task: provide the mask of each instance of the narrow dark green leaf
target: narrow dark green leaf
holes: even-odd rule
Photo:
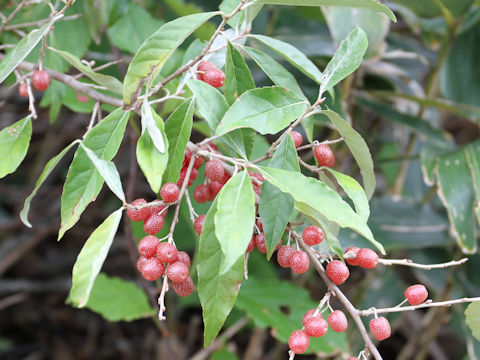
[[[350,124],[343,119],[336,113],[330,110],[322,111],[332,122],[340,134],[345,140],[345,141],[357,163],[361,171],[366,195],[369,200],[374,192],[376,184],[373,161],[368,147],[365,141],[358,132],[353,129]]]
[[[292,171],[300,172],[300,169],[297,152],[291,136],[285,136],[280,143],[275,151],[269,164],[269,167]]]
[[[198,286],[198,292],[203,311],[204,331],[204,345],[208,346],[217,335],[234,305],[238,294],[243,277],[244,265],[244,259],[242,256],[227,273],[221,272],[223,262],[225,261],[221,246],[215,234],[215,225],[214,220],[217,210],[217,198],[211,206],[205,219],[200,239],[197,262]]]
[[[0,131],[0,153],[3,154],[3,158],[0,162],[0,178],[2,178],[16,170],[26,156],[28,149],[32,132],[32,125],[31,116],[28,116],[23,119],[5,128]]]
[[[238,97],[246,91],[255,88],[255,84],[250,71],[243,57],[237,49],[229,42],[228,44],[226,56],[225,73],[225,77],[224,94],[229,104],[234,103]]]
[[[165,182],[176,182],[179,178],[179,174],[183,163],[186,146],[191,134],[193,122],[194,102],[192,98],[186,100],[178,106],[165,123],[165,133],[169,144],[168,155],[169,153],[168,164],[164,176]]]
[[[108,216],[106,220],[99,226],[95,230],[86,241],[75,262],[72,273],[72,287],[69,294],[72,301],[77,307],[84,307],[87,303],[96,278],[102,266],[111,246],[113,240],[118,228],[122,215],[123,208],[121,208]]]

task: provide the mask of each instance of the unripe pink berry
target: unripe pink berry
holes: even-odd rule
[[[304,315],[302,319],[302,324],[305,326],[306,321],[311,318],[315,316],[318,316],[323,317],[323,316],[318,310],[318,313],[316,308],[314,308],[309,310],[304,314]],[[317,313],[318,314],[314,315],[316,311]]]
[[[28,97],[28,87],[27,83],[21,83],[19,86],[18,91],[20,96],[26,98],[24,97]]]
[[[328,325],[327,321],[322,317],[324,316],[314,316],[305,321],[305,331],[307,335],[314,337],[319,337],[323,336],[327,333],[328,329]]]
[[[260,233],[255,236],[255,244],[259,251],[265,254],[267,253],[267,250],[265,241],[265,237],[264,233]]]
[[[143,228],[144,232],[149,235],[154,235],[158,233],[162,228],[164,224],[164,218],[162,215],[156,214],[152,214],[144,221]]]
[[[304,229],[304,230],[302,234],[302,238],[306,245],[311,246],[316,245],[323,241],[324,237],[324,233],[323,233],[322,229],[319,228],[315,226],[309,226]]]
[[[198,203],[204,203],[210,200],[211,194],[208,186],[204,184],[199,184],[201,185],[196,186],[194,190],[193,195],[194,200]]]
[[[295,250],[292,246],[284,245],[285,246],[280,246],[280,247],[277,253],[277,261],[281,267],[286,268],[290,267],[290,260]]]
[[[327,319],[329,324],[333,331],[338,332],[342,332],[346,330],[348,326],[348,321],[345,315],[342,311],[338,310],[334,310],[336,311],[331,312],[328,317]]]
[[[335,157],[333,152],[330,147],[326,144],[322,144],[314,148],[314,156],[318,162],[319,166],[333,167],[335,163]]]
[[[164,273],[165,271],[165,267],[160,260],[154,257],[148,259],[147,260],[143,266],[141,273],[144,278],[149,281],[154,281],[161,277]]]
[[[326,273],[329,278],[334,284],[339,285],[343,284],[348,278],[350,274],[348,267],[341,261],[339,260],[333,260],[327,265],[326,269]]]
[[[356,259],[359,266],[366,268],[371,269],[376,267],[378,263],[378,255],[372,250],[368,248],[363,248],[358,251]]]
[[[372,319],[369,324],[370,331],[374,338],[380,341],[384,340],[390,337],[391,333],[391,329],[389,321],[384,317],[378,317],[380,318]]]
[[[140,273],[142,272],[144,267],[147,262],[148,259],[142,256],[137,260],[137,261],[136,265],[137,269]]]
[[[163,242],[158,245],[157,250],[157,258],[161,261],[165,263],[172,263],[178,260],[178,255],[176,247],[171,243]]]
[[[194,289],[193,279],[189,276],[186,281],[185,281],[181,283],[173,283],[173,289],[177,295],[181,296],[182,297],[186,297],[192,294]]]
[[[205,166],[205,176],[213,182],[215,181],[220,182],[223,180],[224,174],[224,170],[223,163],[220,161],[216,159],[207,162]]]
[[[140,209],[128,208],[126,214],[127,212],[127,215],[132,221],[136,222],[144,220],[148,217],[150,216],[150,211],[148,207],[145,207]],[[142,198],[140,198],[131,202],[130,206],[138,206],[142,205],[147,204],[146,200]]]
[[[191,261],[189,255],[184,251],[180,251],[178,252],[177,253],[177,261],[179,261],[183,263],[188,267],[186,268],[190,268]]]
[[[351,247],[347,248],[344,254],[345,255],[347,255],[347,253],[351,253],[355,254],[355,258],[351,259],[349,259],[345,258],[345,260],[349,265],[356,266],[360,264],[358,264],[358,260],[356,257],[358,253],[360,250],[360,248],[351,246],[353,247]]]
[[[38,71],[35,71],[32,77],[32,81],[33,85],[37,90],[42,91],[46,90],[49,87],[50,83],[50,78],[49,74],[45,71],[41,70],[36,70]]]
[[[304,330],[294,330],[296,331],[292,332],[289,338],[288,342],[290,350],[291,350],[296,354],[301,354],[305,352],[308,348],[310,341],[309,337]]]
[[[309,259],[307,254],[303,251],[299,250],[300,251],[295,251],[292,255],[289,262],[289,266],[291,267],[292,271],[298,274],[300,274],[304,273],[308,270],[309,266]]]
[[[405,296],[408,301],[411,305],[417,305],[421,304],[426,300],[428,296],[428,292],[424,285],[418,284],[408,287],[405,291]]]
[[[186,264],[180,261],[175,261],[168,266],[167,271],[167,275],[170,280],[174,283],[182,283],[188,279],[189,275],[189,269]]]
[[[292,130],[290,134],[294,143],[296,149],[297,148],[302,145],[303,139],[302,135],[299,132],[293,131]]]
[[[204,74],[203,79],[203,81],[216,88],[218,88],[224,85],[225,79],[225,75],[222,70],[221,70],[217,68],[213,68],[211,69],[207,69]]]
[[[149,258],[153,257],[156,253],[157,248],[159,243],[159,241],[157,237],[150,235],[148,235],[143,238],[142,238],[138,244],[137,248],[140,255],[146,257],[144,258]]]
[[[180,190],[177,184],[173,183],[169,182],[171,183],[165,183],[162,187],[160,191],[160,195],[162,199],[165,203],[170,203],[175,202],[178,198]]]
[[[203,215],[199,215],[195,220],[194,224],[194,228],[197,234],[200,236],[203,228],[203,226],[205,219],[206,215],[202,214]]]

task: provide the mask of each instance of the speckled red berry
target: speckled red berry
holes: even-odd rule
[[[405,296],[408,301],[411,305],[418,305],[422,303],[426,300],[428,296],[428,292],[424,285],[418,284],[408,287],[405,291]]]
[[[260,231],[263,231],[263,224],[261,220],[259,219],[256,220],[256,225]]]
[[[370,331],[374,338],[380,341],[384,340],[390,337],[391,333],[391,329],[389,321],[384,317],[378,317],[380,318],[372,319],[369,324]]]
[[[176,247],[171,243],[163,242],[158,245],[157,250],[157,258],[161,261],[165,263],[172,263],[178,260],[178,255]]]
[[[142,272],[144,267],[147,262],[148,259],[142,256],[137,260],[137,261],[136,265],[137,269],[140,273]]]
[[[144,220],[148,217],[150,216],[150,212],[149,208],[145,207],[140,209],[128,208],[126,214],[127,212],[127,216],[133,221],[136,222]],[[142,205],[147,204],[146,200],[142,198],[140,198],[135,200],[129,205],[134,206],[138,206]]]
[[[191,261],[189,255],[184,251],[181,251],[177,252],[177,261],[179,261],[183,263],[189,268],[190,268]]]
[[[181,283],[173,283],[173,290],[174,290],[176,294],[182,297],[186,297],[192,294],[194,290],[194,286],[193,281],[191,277],[188,277],[187,280]]]
[[[213,182],[215,181],[220,182],[223,180],[224,174],[224,170],[223,163],[220,161],[216,159],[207,162],[205,166],[205,176]]]
[[[295,251],[292,255],[289,262],[289,265],[293,272],[300,274],[304,273],[308,270],[309,266],[309,259],[307,254],[303,251],[299,250],[300,251]]]
[[[319,166],[333,167],[335,163],[335,157],[332,150],[331,149],[327,144],[322,144],[314,148],[314,156],[318,162]]]
[[[203,77],[203,81],[216,88],[218,88],[224,85],[225,79],[225,75],[223,71],[217,68],[212,68],[206,70]]]
[[[187,168],[189,164],[192,157],[192,153],[188,150],[185,150],[183,163],[183,167]]]
[[[302,135],[299,132],[293,131],[292,130],[290,134],[294,143],[296,149],[297,148],[302,145],[303,139]]]
[[[222,188],[223,186],[220,182],[214,181],[213,182],[209,182],[208,187],[209,187],[210,197],[210,201],[213,201],[218,194]]]
[[[50,78],[49,74],[45,71],[41,70],[36,70],[38,71],[35,71],[32,77],[32,83],[35,88],[36,89],[40,91],[44,91],[49,88],[50,82]]]
[[[339,285],[343,284],[348,278],[350,274],[348,267],[341,261],[339,260],[333,260],[327,265],[326,269],[326,273],[329,278],[334,284]]]
[[[177,261],[170,264],[167,269],[167,275],[170,280],[174,283],[182,283],[188,279],[189,275],[189,269],[186,264],[180,261]]]
[[[315,226],[309,226],[304,229],[304,230],[302,234],[302,238],[305,243],[306,244],[310,246],[316,245],[323,241],[324,237],[324,233],[323,233],[322,229],[319,228]]]
[[[161,261],[154,257],[152,257],[146,261],[141,272],[142,275],[146,280],[150,281],[154,281],[161,277],[164,273],[165,271],[165,267],[162,263]]]
[[[143,229],[146,234],[150,235],[154,235],[158,233],[162,228],[164,224],[164,217],[161,215],[157,214],[153,214],[147,218],[144,222],[143,225]]]
[[[327,320],[329,324],[333,331],[338,332],[342,332],[346,330],[348,326],[348,321],[345,315],[342,311],[338,310],[334,310],[336,311],[331,312],[328,317]]]
[[[349,254],[354,254],[355,256],[355,258],[351,259],[345,258],[345,260],[349,265],[356,266],[360,264],[358,264],[358,260],[356,257],[358,253],[360,250],[360,248],[351,246],[353,247],[351,247],[347,248],[344,254],[345,255]]]
[[[289,338],[288,343],[290,350],[291,350],[296,354],[302,354],[308,349],[310,341],[309,337],[304,330],[294,330],[296,331],[292,332]]]
[[[28,97],[28,87],[27,83],[21,83],[18,88],[18,92],[21,97]]]
[[[253,235],[248,245],[246,252],[249,253],[254,250],[255,246],[255,238]]]
[[[324,316],[314,316],[305,321],[305,330],[306,334],[312,337],[319,337],[323,336],[327,333],[328,329],[328,325],[327,321],[322,317]]]
[[[197,67],[197,79],[200,80],[204,81],[204,75],[207,70],[211,69],[215,69],[216,67],[213,63],[203,60],[201,61],[200,61]]]
[[[308,310],[304,315],[302,319],[302,324],[305,326],[306,321],[311,318],[315,316],[318,316],[322,317],[322,315],[318,310],[318,313],[317,310],[317,308],[313,308],[313,309]],[[318,314],[314,315],[316,313]]]
[[[202,165],[204,161],[203,157],[197,157],[195,158],[194,167],[195,169],[199,169]]]
[[[151,206],[147,208],[149,211],[149,216],[155,214],[162,215],[160,216],[165,217],[167,213],[167,210],[165,210],[168,206],[166,205],[161,204],[157,205]]]
[[[149,258],[153,257],[156,253],[157,247],[159,243],[159,241],[157,237],[150,235],[147,236],[141,239],[137,246],[139,254],[144,257]]]
[[[290,265],[290,260],[292,256],[295,252],[295,250],[292,246],[284,245],[285,246],[280,246],[277,253],[277,261],[280,266],[284,268],[288,268]]]
[[[255,244],[259,251],[265,254],[267,253],[267,250],[265,241],[265,237],[264,233],[260,233],[255,236]]]
[[[169,182],[171,183],[165,183],[162,187],[160,191],[160,195],[163,201],[167,203],[171,203],[176,201],[178,198],[180,190],[177,184],[173,183]]]
[[[202,230],[206,215],[202,214],[203,215],[199,215],[195,220],[194,225],[194,229],[200,237]]]
[[[376,267],[378,263],[378,255],[372,250],[367,248],[363,248],[358,251],[356,259],[359,266],[366,268],[371,269]]]
[[[194,200],[198,203],[204,203],[210,200],[211,194],[208,186],[204,184],[201,184],[196,186],[194,190],[193,195]]]

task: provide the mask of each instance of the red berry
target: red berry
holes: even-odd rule
[[[173,183],[169,182],[171,183],[165,183],[162,187],[160,191],[160,195],[163,201],[167,203],[171,203],[176,201],[178,198],[180,190],[177,184]]]
[[[165,267],[162,263],[161,261],[154,257],[152,257],[146,261],[141,272],[143,277],[147,280],[150,281],[154,281],[161,277],[163,275],[165,271]]]
[[[384,340],[390,337],[391,333],[391,328],[388,320],[384,317],[378,317],[380,318],[372,319],[369,324],[370,331],[374,338],[380,341]]]
[[[264,176],[259,173],[249,172],[250,178],[251,176],[253,186],[257,187],[261,187],[264,181]]]
[[[196,186],[194,190],[193,195],[194,200],[198,203],[204,203],[210,200],[211,194],[208,186],[203,184],[199,184],[201,185]]]
[[[137,261],[136,265],[137,269],[140,273],[142,272],[144,267],[147,262],[148,259],[142,256],[137,260]]]
[[[255,238],[253,235],[248,245],[246,252],[249,253],[255,248]]]
[[[338,332],[342,332],[346,330],[348,326],[348,321],[345,315],[342,311],[338,310],[334,310],[336,311],[331,312],[328,317],[327,319],[329,324],[333,331]]]
[[[46,90],[49,87],[50,83],[50,78],[49,74],[45,71],[41,70],[36,70],[38,71],[35,71],[32,77],[32,81],[33,85],[37,90],[42,91]]]
[[[211,69],[215,69],[216,67],[213,63],[203,60],[201,61],[200,61],[197,67],[197,79],[204,81],[204,74],[206,71],[207,70]]]
[[[356,258],[350,259],[345,258],[345,260],[349,265],[356,266],[360,264],[358,264],[358,260],[356,257],[358,253],[360,250],[360,248],[356,247],[350,247],[348,248],[347,248],[344,254],[345,255],[347,255],[347,253],[352,253],[356,256],[354,257]]]
[[[291,350],[296,354],[302,354],[308,349],[310,341],[309,337],[304,330],[294,330],[296,331],[292,332],[289,338],[288,342],[290,350]]]
[[[199,169],[202,165],[204,161],[205,160],[201,157],[197,157],[195,158],[194,167],[195,169]]]
[[[323,336],[327,333],[328,329],[328,325],[327,321],[322,317],[324,316],[313,316],[305,321],[305,331],[307,335],[314,337],[319,337]]]
[[[428,292],[424,285],[418,284],[408,287],[405,291],[405,296],[408,301],[411,305],[418,305],[422,303],[426,300],[428,296]]]
[[[136,222],[144,220],[148,217],[150,216],[150,211],[148,207],[145,207],[140,209],[128,208],[127,211],[127,215],[132,221]],[[133,206],[137,206],[147,204],[146,200],[142,198],[140,198],[135,200],[129,205]]]
[[[289,262],[289,266],[291,267],[292,271],[298,274],[304,273],[308,270],[309,266],[309,259],[307,254],[303,251],[299,250],[300,251],[295,251],[292,255]]]
[[[305,243],[306,244],[310,246],[316,245],[323,241],[324,237],[324,235],[323,231],[319,228],[315,226],[309,226],[304,229],[304,230],[302,234],[302,238]]]
[[[350,274],[348,267],[341,261],[339,260],[333,260],[327,265],[326,269],[326,273],[329,278],[334,284],[339,285],[344,283],[348,278]]]
[[[200,236],[202,231],[204,222],[206,215],[202,214],[203,215],[199,215],[195,220],[194,224],[194,228],[198,235]]]
[[[172,263],[178,260],[178,255],[176,247],[171,243],[163,242],[158,245],[157,250],[157,258],[161,261],[165,263]]]
[[[187,170],[187,168],[183,167],[180,172],[179,179],[176,184],[179,188],[182,187],[184,181],[186,176]],[[196,174],[197,175],[198,175],[198,171],[196,169],[192,169],[191,176],[190,174],[189,180],[187,186],[191,186],[194,180],[193,176]]]
[[[189,150],[185,150],[184,160],[183,163],[183,167],[187,168],[189,164],[192,156],[192,154]]]
[[[221,70],[217,68],[212,68],[206,70],[203,77],[203,81],[216,88],[218,88],[224,85],[225,79],[225,75],[222,70]]]
[[[262,231],[263,231],[263,224],[261,220],[259,219],[257,219],[256,222],[256,224],[259,230]]]
[[[378,263],[378,255],[372,250],[368,248],[363,248],[358,251],[356,259],[359,266],[366,268],[371,269],[376,267]]]
[[[153,257],[156,253],[156,250],[159,243],[159,241],[157,237],[150,235],[149,235],[140,240],[137,247],[140,255],[146,257],[144,258],[149,258]]]
[[[158,233],[162,228],[164,224],[164,217],[161,215],[157,214],[153,214],[145,220],[143,225],[143,229],[146,234],[150,235],[154,235]]]
[[[177,261],[184,263],[189,269],[191,262],[189,255],[184,251],[181,251],[177,252]]]
[[[225,172],[222,180],[222,181],[219,183],[223,185],[226,184],[231,177],[231,175],[227,172]]]
[[[76,94],[76,96],[77,100],[83,103],[84,103],[88,102],[89,99],[90,98],[81,94]]]
[[[335,163],[335,157],[332,150],[331,149],[327,144],[323,144],[316,147],[315,146],[314,152],[314,156],[320,166],[333,167]]]
[[[259,251],[265,254],[267,253],[267,250],[265,241],[265,237],[264,233],[260,233],[255,236],[255,244]]]
[[[293,131],[292,130],[290,134],[294,143],[296,149],[297,148],[301,145],[303,141],[303,137],[302,136],[299,132]]]
[[[277,261],[281,267],[286,268],[290,267],[290,260],[292,256],[295,252],[295,250],[292,246],[288,246],[287,245],[283,246],[280,246],[280,247],[277,253]]]
[[[189,275],[189,269],[186,264],[180,261],[177,261],[170,264],[167,269],[167,275],[170,280],[174,283],[182,283],[188,279]]]
[[[158,214],[162,216],[163,217],[165,217],[167,213],[167,210],[163,210],[169,206],[161,204],[159,205],[151,206],[147,208],[149,211],[149,216],[154,214]]]
[[[215,159],[207,162],[205,166],[205,176],[213,182],[215,181],[220,182],[223,180],[224,174],[224,170],[223,163],[220,161]]]
[[[361,360],[357,357],[351,357],[347,360]]]
[[[173,289],[177,295],[184,297],[186,297],[192,294],[194,289],[194,286],[193,281],[191,277],[188,277],[187,280],[181,283],[173,283]]]
[[[322,317],[322,315],[319,311],[317,314],[318,315],[314,315],[317,310],[317,308],[313,308],[313,309],[308,310],[304,315],[302,319],[302,324],[305,326],[306,321],[311,318],[315,316],[319,316]]]
[[[199,173],[197,169],[196,168],[192,168],[190,176],[190,180],[192,181],[197,179]],[[189,180],[189,184],[188,186],[192,185],[191,184]]]
[[[210,195],[210,200],[213,201],[218,194],[222,188],[223,186],[220,182],[214,181],[208,184]]]
[[[28,97],[28,87],[27,83],[21,83],[19,86],[18,91],[20,96],[23,97]]]

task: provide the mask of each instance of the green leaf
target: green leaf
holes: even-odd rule
[[[244,46],[243,48],[272,81],[275,85],[287,88],[287,89],[291,90],[298,95],[302,96],[303,95],[302,91],[293,75],[283,66],[268,55],[256,49]]]
[[[465,149],[465,153],[468,166],[470,170],[471,175],[475,192],[475,209],[477,221],[480,225],[480,144],[477,140],[477,142],[469,144]]]
[[[330,168],[326,168],[335,178],[338,183],[353,202],[355,206],[356,211],[366,222],[370,215],[370,211],[367,197],[363,189],[356,180],[349,176],[336,171]]]
[[[248,127],[253,129],[263,135],[268,134],[274,134],[282,130],[304,113],[307,107],[306,101],[291,91],[281,87],[265,87],[247,91],[230,107],[223,117],[216,131],[216,135],[222,135],[234,129]]]
[[[125,196],[123,190],[119,174],[113,162],[99,159],[95,153],[83,144],[81,146],[96,169],[102,177],[107,184],[110,189],[122,202],[126,202]]]
[[[147,114],[150,114],[142,117],[142,134],[138,140],[136,149],[137,161],[153,192],[158,193],[162,183],[162,178],[168,163],[168,140],[164,131],[164,122],[148,105]],[[163,145],[163,152],[160,152],[153,139],[150,133],[154,133],[156,137],[157,143]],[[142,106],[142,116],[144,107],[146,106]]]
[[[170,56],[187,37],[196,29],[206,21],[218,13],[215,12],[209,12],[190,15],[179,18],[169,22],[162,26],[145,41],[135,55],[129,66],[124,80],[123,97],[125,104],[129,105],[136,94],[140,92],[144,79],[154,72],[155,74],[159,72],[166,61]]]
[[[16,170],[26,156],[28,149],[32,132],[32,125],[31,116],[28,116],[23,119],[5,128],[0,131],[0,153],[3,154],[3,158],[0,162],[0,178],[2,178]]]
[[[225,73],[225,77],[224,94],[229,104],[234,103],[238,97],[246,91],[255,88],[255,84],[250,71],[243,57],[237,49],[229,42],[228,44],[226,56]]]
[[[211,206],[206,216],[202,230],[199,246],[197,262],[198,286],[198,292],[203,311],[204,331],[204,345],[208,346],[217,335],[234,305],[239,291],[241,282],[243,278],[244,264],[244,257],[240,258],[229,271],[222,273],[221,271],[225,258],[220,244],[216,236],[214,219],[217,211],[218,196]]]
[[[306,6],[342,6],[353,7],[366,8],[370,9],[374,11],[383,13],[389,17],[392,21],[396,22],[396,18],[393,12],[386,6],[380,3],[375,0],[254,0],[258,3],[263,4],[283,5]]]
[[[326,110],[321,113],[327,116],[337,129],[337,130],[344,139],[346,144],[349,148],[361,171],[366,195],[369,200],[374,192],[376,184],[373,161],[368,147],[365,141],[358,132],[353,129],[349,123],[344,120],[336,113],[330,110]]]
[[[58,240],[62,238],[65,232],[69,229],[74,226],[89,203],[95,199],[99,193],[103,185],[104,181],[88,157],[83,148],[79,147],[76,152],[69,169],[63,190],[61,200],[61,226],[59,231]],[[94,152],[97,157],[103,160],[110,161],[116,154],[120,146],[128,119],[129,113],[119,108],[110,114],[90,130],[83,140],[83,144]]]
[[[424,0],[420,1],[412,0],[393,0],[392,2],[400,4],[407,7],[419,16],[424,17],[434,17],[443,15],[439,4],[444,6],[451,11],[453,16],[458,16],[462,14],[467,11],[472,4],[474,0],[441,0],[440,2],[437,0]]]
[[[70,53],[63,51],[57,50],[53,48],[49,48],[49,50],[53,51],[89,78],[100,85],[105,86],[109,90],[117,94],[122,94],[122,83],[117,79],[112,76],[107,75],[99,73],[94,71],[88,66],[82,63],[80,59],[74,55]]]
[[[100,43],[101,34],[100,32],[103,27],[107,25],[108,15],[108,5],[106,1],[86,0],[82,1],[83,5],[83,15],[90,35],[97,45]]]
[[[438,193],[447,211],[451,226],[451,232],[456,239],[463,252],[472,254],[476,252],[477,248],[477,226],[475,222],[474,205],[474,186],[464,151],[462,150],[456,152],[442,157],[437,163],[438,189]]]
[[[121,18],[108,28],[107,33],[109,38],[114,45],[120,49],[133,54],[139,49],[143,42],[163,24],[163,22],[153,16],[136,3],[132,2]]]
[[[10,73],[14,71],[17,67],[25,58],[35,47],[39,43],[42,38],[49,30],[52,24],[64,15],[60,14],[51,19],[50,21],[38,29],[33,30],[19,42],[16,45],[13,49],[9,51],[7,55],[0,63],[0,83],[4,81]]]
[[[465,311],[465,319],[466,323],[471,330],[473,334],[474,337],[478,340],[480,340],[480,304],[479,302],[475,302],[470,304],[469,304],[466,310]]]
[[[43,183],[54,168],[63,158],[66,154],[75,144],[79,142],[78,140],[71,143],[58,154],[48,161],[39,177],[36,182],[35,187],[29,196],[25,199],[23,208],[20,213],[20,219],[26,226],[31,227],[31,225],[28,219],[28,214],[30,207],[31,201],[36,194],[39,188]]]
[[[244,256],[253,233],[253,228],[255,221],[255,196],[248,171],[242,171],[231,178],[223,187],[218,195],[217,209],[214,220],[215,224],[215,234],[223,253],[223,261],[221,265],[221,273],[223,274],[227,272],[236,264],[238,260]]]
[[[73,304],[78,307],[84,307],[87,303],[96,278],[106,258],[119,225],[122,215],[123,208],[121,208],[109,215],[103,223],[97,227],[87,240],[79,254],[73,267],[72,276],[72,287],[69,294]]]
[[[305,75],[320,84],[322,80],[322,74],[315,64],[310,60],[299,50],[290,44],[280,40],[266,36],[262,35],[250,35],[250,37],[255,39],[259,41],[264,44],[277,53],[294,66]]]
[[[138,287],[134,282],[123,280],[117,277],[110,277],[103,273],[99,273],[96,279],[85,307],[99,314],[108,321],[130,321],[150,317],[156,312],[151,306],[144,291]]]
[[[141,111],[141,115],[142,135],[147,131],[155,147],[160,153],[166,153],[164,138],[162,131],[161,132],[160,127],[164,128],[164,124],[160,125],[156,123],[156,120],[163,123],[163,122],[160,118],[154,119],[154,112],[151,107],[147,100],[142,105]]]
[[[338,83],[356,70],[360,65],[368,45],[368,41],[364,31],[357,27],[349,33],[346,39],[341,42],[339,47],[330,61],[327,65],[324,71],[320,88],[320,93],[322,94],[331,89]]]
[[[165,182],[177,182],[184,158],[186,146],[191,135],[193,120],[194,100],[191,98],[186,100],[178,106],[165,123],[165,133],[169,143],[168,156],[168,164],[164,174]]]
[[[333,190],[324,183],[311,177],[307,177],[300,173],[266,167],[259,167],[262,173],[266,179],[276,186],[282,191],[290,194],[296,201],[295,206],[298,210],[315,218],[316,211],[327,219],[343,227],[348,227],[362,235],[378,248],[383,253],[385,253],[382,245],[375,240],[365,220],[360,216]]]

